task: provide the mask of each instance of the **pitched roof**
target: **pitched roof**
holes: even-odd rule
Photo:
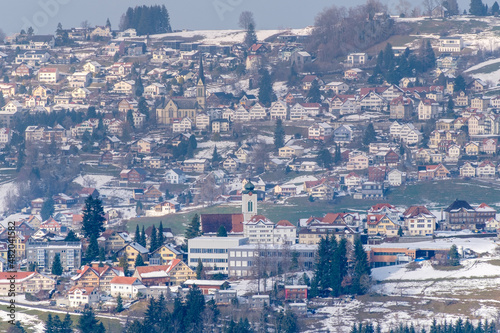
[[[279,226],[288,227],[295,227],[292,223],[287,220],[281,220],[275,225]]]
[[[135,283],[135,282],[139,279],[134,277],[116,276],[109,282],[112,284],[126,284],[131,285]]]
[[[403,216],[406,218],[411,218],[417,216],[421,214],[428,215],[434,215],[424,206],[410,206],[403,214]]]
[[[469,203],[463,200],[458,200],[457,198],[449,207],[444,210],[446,212],[458,211],[458,210],[462,209],[462,208],[467,210],[472,211],[474,210],[472,206],[469,205]]]

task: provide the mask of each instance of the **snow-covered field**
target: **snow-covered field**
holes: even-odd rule
[[[241,30],[193,30],[191,31],[186,31],[162,34],[154,35],[149,36],[152,38],[159,39],[169,37],[187,38],[202,37],[201,42],[205,44],[214,44],[218,45],[231,44],[242,42],[246,33],[245,31]],[[278,30],[257,30],[256,32],[258,40],[264,40],[272,36],[283,33],[301,35],[311,34],[312,27],[307,27],[302,29]]]
[[[414,323],[418,332],[422,328],[428,328],[435,317],[438,322],[457,320],[459,317],[471,319],[474,323],[480,320],[497,320],[500,309],[500,257],[497,251],[496,239],[453,239],[452,242],[458,246],[468,247],[479,252],[489,252],[481,258],[462,260],[462,268],[455,270],[435,270],[429,261],[422,262],[419,268],[411,269],[404,265],[376,268],[372,269],[373,285],[369,294],[356,297],[354,301],[338,302],[334,305],[321,308],[316,312],[321,317],[309,326],[307,332],[315,332],[327,329],[332,332],[350,332],[353,323],[368,320],[375,324],[380,324],[382,332],[387,332],[401,323]],[[425,248],[427,242],[415,243]],[[435,242],[444,244],[450,240],[440,240]]]

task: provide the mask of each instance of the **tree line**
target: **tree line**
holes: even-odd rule
[[[356,294],[361,295],[366,293],[370,286],[371,277],[370,279],[371,270],[368,261],[367,255],[360,240],[359,239],[354,242],[354,250],[348,251],[348,243],[345,238],[341,238],[338,242],[333,234],[332,236],[322,238],[318,246],[317,259],[316,266],[314,270],[314,276],[311,283],[311,297],[322,296],[332,296],[336,297],[342,294]]]
[[[313,30],[308,47],[309,51],[317,55],[319,61],[327,63],[333,62],[335,57],[343,56],[350,52],[363,50],[385,40],[394,33],[394,21],[387,15],[381,16],[375,14],[380,13],[387,13],[387,7],[377,0],[370,0],[364,5],[347,9],[343,7],[339,7],[333,6],[320,13],[316,18]]]
[[[222,316],[214,300],[206,301],[200,289],[195,286],[189,290],[184,300],[178,295],[174,300],[173,308],[170,312],[167,308],[167,301],[162,293],[157,300],[151,297],[143,320],[135,320],[127,325],[125,329],[125,333],[148,333],[152,332],[163,333],[189,333],[206,332],[239,333],[266,332],[272,327],[273,331],[277,333],[294,333],[299,332],[299,327],[297,321],[297,317],[290,311],[281,311],[273,314],[269,306],[265,305],[258,322],[252,323],[246,318],[241,318],[237,321]],[[233,306],[238,307],[236,300]]]
[[[136,6],[135,8],[129,7],[121,19],[120,26],[121,31],[131,28],[135,29],[138,35],[145,35],[167,33],[172,31],[170,23],[170,19],[168,11],[164,5],[160,6],[158,5],[148,6],[145,5],[141,6]]]
[[[399,84],[399,81],[404,77],[412,77],[418,74],[424,73],[436,67],[436,57],[433,49],[430,40],[423,40],[419,50],[418,54],[414,54],[407,47],[405,50],[399,57],[396,57],[391,44],[387,42],[385,49],[380,51],[377,57],[377,63],[372,76],[368,79],[368,83],[375,84],[381,84],[384,80],[391,84]]]
[[[413,323],[408,325],[408,323],[404,324],[400,323],[397,327],[389,329],[391,333],[497,333],[496,326],[494,321],[489,322],[486,320],[485,322],[479,321],[477,325],[474,325],[469,319],[463,320],[462,318],[458,318],[454,323],[445,321],[442,323],[438,323],[435,317],[428,331],[424,328],[419,329],[415,327]],[[353,333],[381,333],[381,328],[379,323],[376,327],[371,323],[369,322],[364,324],[362,323],[354,324],[350,332]]]

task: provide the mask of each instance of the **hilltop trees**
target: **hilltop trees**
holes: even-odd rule
[[[362,50],[385,40],[394,33],[394,21],[388,16],[379,16],[375,17],[377,13],[387,13],[387,7],[377,0],[373,0],[355,8],[348,9],[341,7],[332,6],[322,12],[316,17],[314,27],[308,47],[309,51],[314,52],[318,54],[318,61],[325,63],[331,63],[335,58],[356,50]]]
[[[142,5],[144,6],[136,6],[135,8],[129,7],[124,15],[122,15],[120,25],[120,30],[125,30],[131,28],[136,29],[138,35],[145,35],[167,33],[172,31],[170,23],[170,20],[168,11],[164,5],[160,6],[158,5],[148,6]]]
[[[487,5],[484,5],[482,1],[483,0],[471,0],[470,3],[469,12],[471,15],[480,16],[485,16],[487,13]]]

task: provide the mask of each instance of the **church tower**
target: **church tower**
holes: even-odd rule
[[[204,73],[203,67],[202,56],[200,56],[199,72],[199,76],[196,89],[196,99],[200,107],[205,110],[206,106],[206,87]]]
[[[242,211],[243,217],[245,222],[249,220],[254,216],[257,215],[257,195],[254,191],[254,186],[250,181],[244,185],[244,189],[242,192]]]

